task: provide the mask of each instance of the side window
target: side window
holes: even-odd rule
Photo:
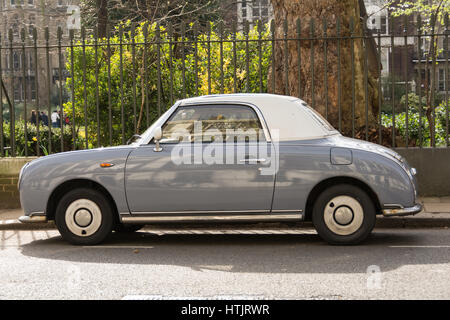
[[[173,143],[180,142],[233,142],[237,141],[248,142],[265,141],[263,129],[258,117],[254,110],[250,107],[237,105],[201,105],[199,106],[187,106],[179,107],[175,112],[162,127],[163,136],[162,143],[166,141]]]

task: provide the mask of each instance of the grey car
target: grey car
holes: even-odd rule
[[[31,161],[22,168],[19,180],[20,196],[24,214],[19,220],[24,223],[54,221],[63,238],[73,244],[91,245],[102,242],[112,232],[134,232],[146,224],[176,222],[180,223],[213,222],[312,221],[319,235],[330,244],[355,244],[365,240],[375,226],[376,215],[393,216],[417,214],[422,208],[417,199],[417,185],[414,171],[402,157],[392,150],[367,142],[344,137],[319,114],[299,98],[266,94],[231,94],[197,97],[179,101],[165,112],[155,123],[128,145],[60,153],[47,156]]]

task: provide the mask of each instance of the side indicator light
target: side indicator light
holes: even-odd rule
[[[100,167],[104,168],[109,167],[111,167],[115,165],[111,163],[101,163],[100,166]]]

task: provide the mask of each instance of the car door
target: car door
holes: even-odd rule
[[[244,213],[269,213],[271,209],[275,176],[275,172],[264,170],[271,166],[271,142],[258,110],[251,106],[222,104],[214,105],[199,105],[179,106],[162,127],[163,136],[161,143],[162,151],[156,152],[154,141],[136,148],[130,155],[127,161],[125,177],[126,192],[129,209],[132,214],[171,214],[195,212],[204,214],[213,213],[233,214]]]

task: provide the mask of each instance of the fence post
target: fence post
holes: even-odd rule
[[[302,80],[301,73],[301,22],[300,18],[297,18],[296,23],[297,46],[297,53],[298,51],[297,58],[297,67],[298,85],[298,98],[301,98],[301,78]]]
[[[198,68],[198,24],[199,23],[195,22],[193,27],[194,47],[194,63],[195,83],[195,93],[198,97],[199,93],[199,87]]]
[[[172,53],[173,45],[173,28],[171,23],[169,22],[167,29],[167,32],[169,43],[168,42],[169,48],[169,101],[170,105],[173,105],[173,51]]]
[[[99,107],[100,109],[99,100],[99,77],[98,79],[99,72],[98,51],[98,30],[97,26],[94,30],[94,50],[95,70],[95,74],[96,88],[95,92],[96,100],[96,108],[97,130],[97,147],[101,146],[100,125],[100,112]]]
[[[417,20],[417,24],[418,42],[417,46],[418,52],[418,70],[419,84],[418,88],[419,98],[419,146],[421,149],[423,144],[422,137],[422,80],[423,82],[422,75],[422,69],[421,65],[422,57],[422,43],[421,45],[422,40],[421,36],[422,30],[421,16],[419,15],[418,14]]]
[[[62,30],[60,26],[59,25],[57,30],[58,48],[58,83],[59,95],[60,117],[60,136],[61,152],[65,151],[64,150],[64,125],[65,127],[64,114],[63,101],[62,92],[63,88],[62,87],[62,80],[63,76],[62,71],[62,49],[61,44],[62,34]]]
[[[3,77],[2,70],[3,72],[2,59],[3,55],[2,54],[2,41],[1,32],[0,34],[0,83],[1,81],[0,88],[0,156],[4,158],[4,140],[3,133],[4,135],[3,120]]]
[[[369,115],[368,114],[369,103],[368,86],[368,72],[369,74],[368,65],[368,38],[367,21],[367,17],[364,17],[363,22],[362,30],[363,34],[363,38],[364,60],[364,85],[365,107],[365,139],[367,142],[368,138],[368,129],[369,125],[368,120]]]
[[[449,74],[448,75],[449,70],[448,65],[448,32],[449,34],[448,25],[449,19],[448,14],[448,12],[445,16],[445,22],[444,20],[445,28],[445,49],[444,47],[445,55],[445,70],[444,74],[445,78],[444,82],[445,84],[445,91],[446,111],[446,145],[448,148],[450,143],[449,140],[449,113],[448,96]]]
[[[186,68],[185,63],[186,58],[185,55],[185,51],[186,31],[186,26],[184,22],[182,22],[181,27],[181,34],[182,36],[181,41],[182,61],[182,97],[185,98],[186,98],[187,93],[186,86],[186,76],[185,72]]]
[[[315,31],[314,20],[312,17],[310,20],[310,52],[311,72],[311,106],[314,110],[315,108],[315,86],[314,61],[314,41]]]
[[[327,21],[325,17],[323,19],[323,38],[324,62],[324,83],[325,91],[324,89],[325,95],[325,117],[328,121],[328,107],[329,109],[328,102],[328,73],[327,52],[328,48],[327,37]]]
[[[125,127],[124,100],[123,79],[123,27],[122,23],[119,27],[119,58],[120,80],[120,98],[121,104],[120,102],[121,108],[120,107],[121,116],[121,128],[122,144],[126,144],[125,131]]]
[[[22,61],[22,79],[24,108],[24,154],[27,158],[28,154],[28,141],[27,110],[27,92],[26,87],[27,83],[26,78],[27,78],[26,65],[26,60],[25,37],[25,29],[21,29]],[[37,115],[36,118],[36,123],[39,124],[39,115]]]
[[[224,73],[223,66],[224,62],[223,57],[223,40],[224,42],[223,35],[224,31],[223,26],[223,22],[221,21],[218,26],[219,30],[219,49],[220,69],[220,93],[223,94],[224,92]]]
[[[211,34],[211,25],[208,21],[206,30],[207,32],[207,70],[208,90],[208,95],[212,94],[211,93],[211,44],[210,40]]]
[[[379,76],[378,81],[378,101],[379,105],[378,118],[379,141],[380,146],[382,143],[382,115],[381,111],[382,105],[382,96],[381,75],[382,70],[381,57],[381,31],[382,30],[378,29],[377,36],[378,43],[377,44],[377,49],[378,59],[377,57],[378,73]]]
[[[284,69],[285,75],[284,73],[285,79],[285,94],[289,96],[289,66],[288,37],[288,23],[286,18],[283,23],[284,47]]]
[[[113,138],[112,117],[112,111],[111,90],[111,54],[110,33],[110,28],[108,23],[106,27],[107,37],[107,56],[108,88],[108,116],[109,138],[109,145],[112,145]]]
[[[169,97],[170,104],[172,107],[173,103],[173,55],[172,51],[173,43],[172,45],[173,38],[173,34],[172,25],[169,21],[168,28],[169,48],[169,80],[170,84]]]
[[[149,127],[150,118],[149,116],[148,85],[147,55],[148,35],[148,23],[146,22],[143,27],[144,44],[143,55],[144,78],[144,93],[145,99],[146,119],[146,127]]]
[[[338,129],[341,133],[342,129],[342,111],[341,98],[342,100],[341,93],[342,89],[341,88],[341,19],[338,15],[336,23],[337,49],[337,78],[338,84],[337,82],[338,88]]]
[[[137,76],[136,67],[136,50],[135,33],[136,23],[133,22],[131,26],[131,34],[130,32],[131,39],[132,45],[131,43],[132,57],[132,74],[133,96],[133,116],[134,134],[137,134],[137,123],[136,119],[137,115],[136,113],[137,105],[136,98],[137,100],[136,80]]]
[[[395,134],[396,136],[395,127],[395,86],[394,79],[391,74],[390,78],[391,80],[391,96],[392,102],[391,100],[392,106],[392,146],[394,149],[396,144],[395,139]],[[391,63],[390,70],[394,70],[394,46],[395,44],[394,39],[393,18],[391,15],[389,23],[391,36],[391,53],[390,57]]]
[[[232,26],[232,30],[233,50],[233,66],[234,64],[233,73],[233,77],[234,93],[237,93],[237,51],[236,44],[237,46],[236,39],[236,32],[237,27],[236,25],[236,21],[233,21]]]
[[[275,61],[275,47],[276,49],[275,40],[276,42],[275,35],[276,27],[274,19],[271,20],[270,28],[271,32],[272,50],[272,64],[271,69],[272,67],[271,73],[272,93],[275,94],[276,85],[275,84],[275,74],[276,70]]]
[[[408,21],[407,16],[404,16],[404,27],[403,31],[404,35],[404,69],[405,95],[405,136],[406,148],[408,148],[409,142],[409,108],[408,83],[408,68],[407,66],[408,54],[407,50],[408,46],[407,40],[408,34]]]
[[[70,30],[69,31],[70,44],[71,62],[71,75],[72,79],[71,84],[71,91],[72,113],[72,117],[71,121],[72,127],[72,139],[73,143],[72,150],[76,150],[77,139],[75,133],[76,122],[75,115],[75,80],[74,61],[75,57],[74,56],[74,45],[73,41],[74,37],[74,30],[72,29]],[[95,73],[98,74],[98,72]]]
[[[156,37],[157,57],[157,100],[158,116],[162,115],[161,114],[161,69],[160,62],[161,58],[160,53],[160,48],[161,44],[160,37],[160,25],[158,22],[156,25],[155,35]]]
[[[13,31],[11,28],[9,31],[10,57],[10,61],[11,83],[11,89],[12,97],[10,107],[10,138],[11,154],[14,158],[15,154],[15,91],[14,84],[15,86],[14,67],[14,63],[13,40]]]
[[[88,132],[88,122],[87,103],[87,92],[86,77],[87,79],[86,71],[87,67],[86,60],[86,53],[85,40],[86,36],[85,29],[83,26],[81,30],[82,43],[83,65],[83,87],[84,109],[84,113],[85,137],[86,149],[89,149]]]
[[[350,47],[351,53],[351,81],[352,103],[352,138],[355,138],[355,62],[354,41],[354,35],[355,37],[354,30],[354,20],[352,16],[350,19],[350,43],[351,49]]]

